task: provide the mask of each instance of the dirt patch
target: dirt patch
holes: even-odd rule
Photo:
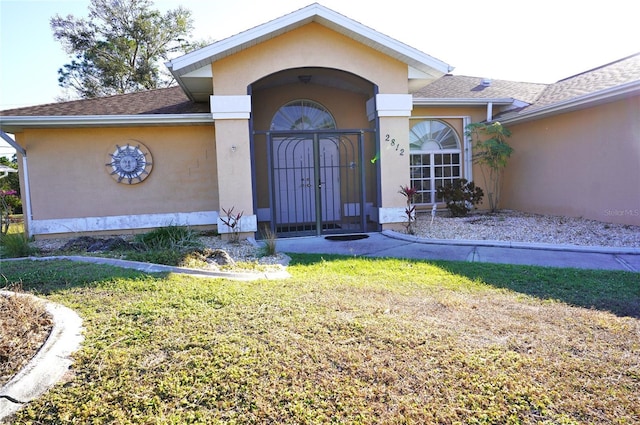
[[[0,294],[0,334],[0,386],[4,385],[29,362],[42,346],[48,337],[53,325],[52,318],[47,312],[43,303],[30,297],[17,294],[10,295]]]

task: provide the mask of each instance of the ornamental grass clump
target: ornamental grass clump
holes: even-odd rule
[[[0,234],[0,257],[12,258],[27,257],[36,253],[37,250],[30,245],[29,239],[24,232],[16,233]]]

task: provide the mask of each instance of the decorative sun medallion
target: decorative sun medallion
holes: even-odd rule
[[[141,182],[148,177],[152,169],[151,153],[143,144],[136,141],[137,146],[133,146],[129,143],[125,146],[116,145],[116,149],[111,153],[109,153],[107,159],[109,162],[105,164],[112,178],[120,183],[129,184],[136,184]]]

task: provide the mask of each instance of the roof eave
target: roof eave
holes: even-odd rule
[[[218,60],[312,22],[316,22],[375,49],[405,62],[407,65],[431,75],[436,79],[453,70],[452,66],[405,44],[365,26],[321,5],[315,3],[309,6],[217,42],[203,48],[164,63],[182,88],[186,89],[187,85],[182,81],[182,77],[189,73],[205,67]]]
[[[494,105],[512,105],[516,100],[512,98],[413,98],[413,106],[463,106],[486,105],[490,103]]]
[[[152,126],[165,125],[197,125],[212,124],[214,121],[210,113],[197,113],[195,114],[156,114],[134,115],[92,115],[80,116],[76,115],[62,116],[0,116],[0,129],[9,133],[15,133],[27,128],[31,129],[40,128],[90,127],[118,126],[127,125]]]
[[[640,80],[636,80],[619,86],[602,90],[577,97],[543,107],[534,109],[527,108],[517,115],[513,117],[509,117],[501,120],[502,124],[513,124],[520,123],[558,114],[569,112],[582,109],[600,104],[612,102],[635,94],[640,94]]]

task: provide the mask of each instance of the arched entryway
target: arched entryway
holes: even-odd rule
[[[366,118],[365,103],[372,86],[351,91],[328,84],[328,76],[339,77],[339,72],[323,72],[322,85],[312,85],[313,76],[305,74],[294,83],[280,85],[278,91],[270,87],[257,94],[255,90],[252,95],[260,111],[254,110],[254,181],[258,220],[261,226],[269,226],[278,236],[293,236],[359,232],[376,230],[377,224],[372,224],[368,211],[375,202],[375,167],[367,166],[367,156],[373,157],[375,150],[375,134]],[[343,112],[338,96],[353,107],[347,113]],[[288,100],[268,107],[273,98]],[[333,93],[328,98],[326,91]]]

